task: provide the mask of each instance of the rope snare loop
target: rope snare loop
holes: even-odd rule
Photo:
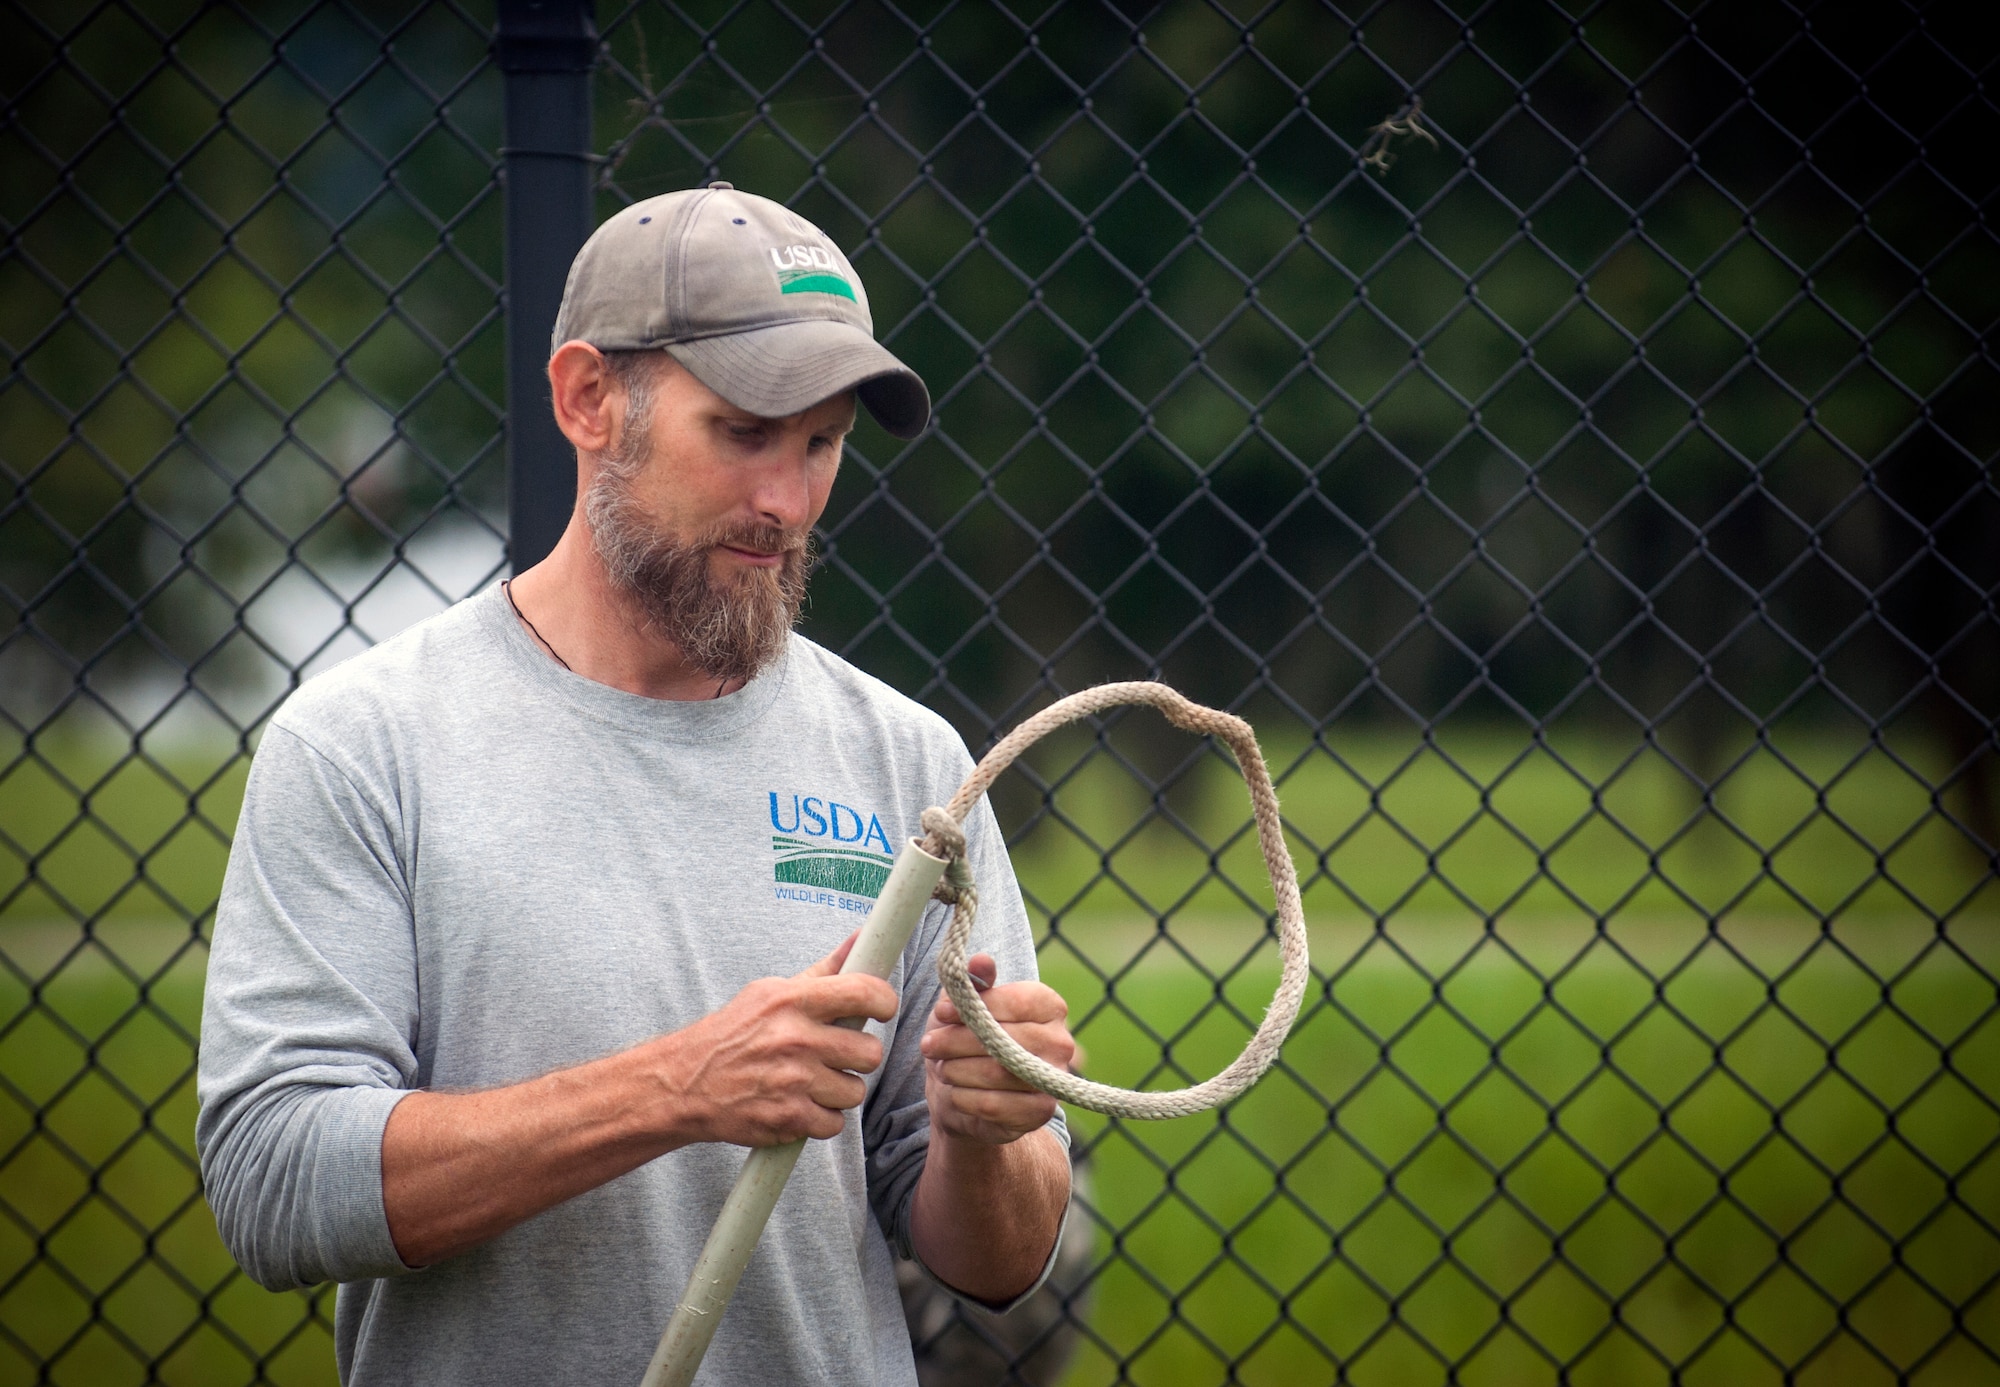
[[[1116,1117],[1153,1119],[1190,1115],[1219,1105],[1241,1095],[1273,1064],[1302,1004],[1310,973],[1302,904],[1294,865],[1285,846],[1277,798],[1253,731],[1244,719],[1196,704],[1162,683],[1139,681],[1100,685],[1060,700],[1020,724],[979,762],[946,807],[925,809],[921,822],[926,834],[918,846],[950,863],[936,895],[954,908],[937,964],[941,982],[967,1024],[991,1056],[1017,1078],[1067,1103]],[[965,860],[964,819],[997,778],[1026,748],[1058,727],[1117,705],[1153,705],[1177,728],[1220,739],[1232,749],[1249,791],[1262,854],[1274,889],[1282,973],[1272,1004],[1242,1053],[1223,1072],[1193,1087],[1165,1092],[1139,1092],[1096,1083],[1056,1067],[1027,1051],[994,1019],[970,979],[967,966],[977,907],[977,892]]]

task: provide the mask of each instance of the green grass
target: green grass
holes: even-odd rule
[[[0,934],[0,945],[15,966],[0,977],[0,1151],[7,1154],[0,1171],[0,1286],[0,1384],[39,1382],[34,1360],[62,1356],[48,1380],[82,1387],[147,1381],[142,1359],[162,1358],[157,1380],[191,1387],[251,1381],[260,1358],[271,1382],[303,1385],[335,1382],[330,1341],[308,1295],[270,1295],[240,1275],[223,1249],[193,1169],[194,1087],[190,1068],[206,951],[186,927],[127,920],[102,926],[95,944],[57,926],[14,925]],[[15,968],[35,979],[38,1006]],[[88,1326],[93,1301],[108,1323]]]
[[[1266,747],[1313,919],[1399,913],[1521,916],[1754,914],[1763,917],[1948,915],[1969,909],[1981,890],[1987,915],[2000,909],[1982,854],[1934,805],[1931,786],[1946,778],[1942,756],[1922,745],[1886,749],[1820,735],[1784,736],[1715,768],[1702,783],[1656,748],[1594,735],[1531,746],[1519,734],[1476,727],[1441,729],[1433,742],[1378,732],[1340,737],[1310,748],[1267,737]],[[1230,762],[1207,756],[1176,782],[1165,803],[1184,828],[1157,814],[1137,779],[1101,756],[1055,791],[1054,814],[1037,822],[1017,851],[1024,881],[1056,915],[1231,911],[1242,893],[1269,901],[1241,784]],[[1075,763],[1087,741],[1074,733],[1033,757],[1052,780]],[[1235,838],[1217,864],[1232,887],[1210,873],[1206,845]]]
[[[150,920],[206,914],[217,895],[249,765],[230,748],[128,759],[130,748],[89,738],[39,743],[35,755],[23,756],[17,743],[0,740],[0,924],[94,917]]]
[[[1642,923],[1603,935],[1554,921],[1496,932],[1444,920],[1323,934],[1316,950],[1335,977],[1288,1043],[1283,1068],[1220,1118],[1116,1126],[1073,1113],[1094,1144],[1101,1280],[1091,1324],[1107,1343],[1084,1354],[1071,1383],[1114,1382],[1119,1356],[1148,1384],[1256,1383],[1330,1382],[1341,1360],[1357,1383],[1443,1382],[1431,1345],[1473,1383],[1556,1383],[1551,1357],[1571,1363],[1569,1383],[1665,1383],[1670,1362],[1691,1382],[1753,1383],[1785,1380],[1750,1335],[1809,1383],[1893,1381],[1876,1354],[1913,1365],[1950,1329],[1948,1305],[1967,1307],[1966,1326],[2000,1345],[2000,1307],[1977,1293],[2000,1269],[2000,1244],[1973,1218],[2000,1219],[2000,1124],[1988,1095],[2000,1093],[2000,1035],[1991,983],[1926,929],[1873,921],[1832,942],[1785,922],[1743,920],[1713,937]],[[1045,973],[1069,996],[1095,1078],[1170,1087],[1215,1071],[1240,1047],[1248,1028],[1208,1007],[1216,993],[1187,962],[1157,947],[1111,984],[1050,949]],[[1249,1017],[1267,1001],[1275,972],[1265,948],[1219,990]],[[1959,1340],[1920,1381],[2000,1382],[1996,1367]],[[1953,933],[1989,969],[2000,962],[2000,938],[1988,924]],[[1180,1076],[1156,1076],[1161,1049],[1139,1024],[1174,1039]],[[1904,970],[1889,994],[1844,951]],[[1242,946],[1186,928],[1215,964]],[[1833,1301],[1852,1296],[1851,1331],[1838,1324]]]
[[[1921,754],[1913,777],[1882,752],[1811,737],[1721,776],[1707,820],[1694,787],[1657,756],[1586,737],[1545,753],[1476,729],[1429,747],[1384,736],[1351,737],[1310,756],[1274,747],[1323,981],[1275,1073],[1229,1114],[1115,1127],[1075,1114],[1093,1149],[1099,1271],[1075,1387],[1119,1378],[1149,1385],[1326,1382],[1442,1383],[1447,1359],[1470,1384],[1590,1382],[1775,1382],[1794,1364],[1799,1382],[1884,1383],[1919,1360],[1930,1383],[2000,1382],[1971,1336],[2000,1345],[2000,1307],[1983,1288],[2000,1271],[1999,1208],[2000,1023],[1992,1022],[2000,917],[1976,859],[1932,811]],[[243,775],[225,756],[167,756],[155,769],[71,745],[0,778],[0,1200],[0,1385],[37,1380],[35,1360],[59,1354],[54,1382],[143,1382],[149,1356],[168,1383],[332,1382],[326,1298],[266,1295],[232,1271],[194,1181],[190,1060],[205,952],[197,930],[162,919],[212,903]],[[1150,800],[1102,760],[1066,783],[1017,858],[1044,930],[1044,972],[1067,996],[1095,1078],[1170,1087],[1220,1068],[1268,999],[1275,965],[1254,904],[1266,894],[1247,839],[1209,860],[1164,820],[1138,828]],[[1219,837],[1244,821],[1240,787],[1220,760],[1200,767],[1167,801],[1197,836]],[[102,916],[87,939],[68,907]]]
[[[1375,731],[1350,734],[1312,748],[1271,738],[1268,750],[1314,919],[1402,913],[1525,916],[1740,913],[1783,918],[2000,912],[2000,895],[1964,835],[1935,809],[1930,785],[1945,777],[1941,756],[1922,744],[1886,749],[1818,733],[1783,737],[1714,771],[1704,787],[1656,749],[1590,734],[1531,748],[1519,734],[1475,727],[1442,729],[1431,743]],[[0,743],[0,924],[84,914],[143,919],[202,911],[215,897],[248,766],[227,751],[125,761],[123,746],[70,740],[29,759]],[[1268,900],[1239,781],[1226,760],[1209,756],[1179,778],[1166,803],[1185,828],[1151,814],[1151,800],[1134,778],[1100,755],[1058,785],[1053,807],[1016,849],[1022,877],[1040,904],[1059,917],[1236,911],[1244,895]],[[1053,779],[1074,765],[1090,743],[1069,732],[1047,741],[1031,758]],[[1204,845],[1232,838],[1214,876]]]

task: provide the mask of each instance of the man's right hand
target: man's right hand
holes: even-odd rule
[[[886,981],[865,975],[837,975],[854,940],[793,978],[754,981],[720,1010],[680,1031],[660,1036],[621,1053],[514,1085],[472,1093],[412,1092],[390,1114],[382,1139],[383,1202],[392,1239],[406,1264],[423,1266],[478,1245],[528,1218],[679,1147],[700,1141],[770,1146],[801,1137],[834,1137],[866,1094],[861,1074],[879,1066],[883,1050],[875,1037],[834,1024],[847,1017],[892,1018],[899,1000]]]
[[[834,1024],[845,1018],[893,1019],[899,998],[886,981],[863,974],[838,974],[855,939],[852,935],[837,950],[794,977],[762,979],[746,986],[725,1006],[691,1026],[648,1043],[656,1055],[664,1118],[672,1124],[678,1143],[725,1142],[748,1146],[776,1145],[803,1137],[830,1138],[842,1131],[845,1110],[858,1106],[867,1093],[862,1076],[882,1062],[882,1045],[873,1036]]]

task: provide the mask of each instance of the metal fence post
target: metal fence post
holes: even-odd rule
[[[549,340],[570,263],[591,230],[591,71],[597,47],[591,0],[499,0],[496,57],[504,75],[507,422],[511,568],[518,573],[546,556],[562,533],[575,502],[573,455],[547,409],[545,374]]]

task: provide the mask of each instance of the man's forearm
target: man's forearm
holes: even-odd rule
[[[395,1106],[382,1139],[383,1203],[397,1253],[407,1265],[425,1266],[469,1249],[566,1200],[624,1174],[682,1144],[662,1123],[643,1120],[658,1111],[658,1085],[635,1050],[509,1087],[474,1093],[415,1092]]]
[[[935,1275],[965,1295],[994,1305],[1011,1301],[1034,1283],[1055,1245],[1071,1189],[1068,1153],[1056,1134],[1043,1127],[1005,1145],[987,1145],[935,1131],[911,1209],[911,1237],[920,1258]]]

